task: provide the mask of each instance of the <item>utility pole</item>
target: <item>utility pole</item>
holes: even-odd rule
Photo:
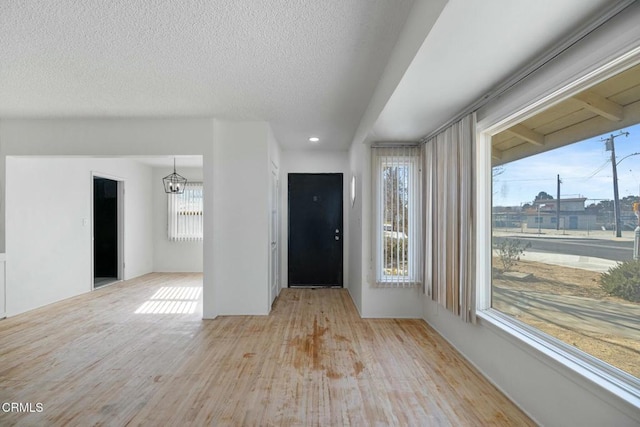
[[[634,246],[633,259],[637,262],[640,258],[640,203],[636,202],[637,203],[633,203],[633,209],[634,213],[638,219],[637,225],[635,229],[634,238]]]
[[[616,135],[611,134],[610,137],[605,140],[606,151],[611,151],[611,157],[613,181],[614,193],[614,211],[615,233],[616,237],[621,237],[621,217],[619,197],[618,187],[617,170],[617,166],[615,154],[615,146],[614,142],[615,138],[622,136],[628,136],[630,133],[620,131],[620,133]]]
[[[561,182],[559,174],[557,176],[557,193],[556,214],[556,230],[560,230],[560,188]]]

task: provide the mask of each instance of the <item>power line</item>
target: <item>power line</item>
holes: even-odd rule
[[[543,181],[555,181],[555,179],[542,179],[533,178],[529,179],[522,179],[502,180],[494,180],[494,182],[533,182],[538,181],[536,182]]]
[[[595,170],[592,174],[585,178],[587,180],[592,178],[598,173],[604,169],[609,163],[609,159],[607,159],[602,165]]]

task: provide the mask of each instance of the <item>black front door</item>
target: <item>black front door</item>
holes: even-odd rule
[[[288,245],[288,286],[342,286],[343,282],[343,174],[301,174],[293,173],[288,175],[289,238]]]

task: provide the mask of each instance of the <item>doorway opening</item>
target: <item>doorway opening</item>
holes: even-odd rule
[[[269,303],[271,307],[279,293],[280,287],[280,271],[279,266],[280,262],[279,249],[279,222],[280,218],[279,211],[279,179],[278,170],[274,163],[271,170],[270,203],[271,220],[270,225],[270,247],[269,260],[270,270]]]
[[[291,173],[288,176],[288,217],[289,221],[288,268],[288,287],[343,287],[343,174],[339,173],[313,174]]]
[[[93,175],[92,207],[93,253],[92,261],[93,281],[93,289],[122,280],[124,267],[123,258],[123,196],[124,182],[116,179]]]

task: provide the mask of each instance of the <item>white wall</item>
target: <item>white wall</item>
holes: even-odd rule
[[[49,303],[90,291],[93,285],[91,252],[92,248],[91,224],[93,173],[114,177],[125,181],[124,217],[125,237],[124,244],[125,280],[152,271],[152,220],[151,169],[132,160],[121,159],[42,158],[8,157],[6,171],[6,245],[8,257],[6,272],[7,313],[11,316]]]
[[[271,129],[269,129],[268,136],[268,163],[267,168],[270,174],[269,189],[269,201],[268,220],[270,228],[273,226],[275,230],[269,230],[270,241],[272,234],[276,236],[276,247],[275,251],[269,250],[269,280],[270,284],[269,299],[271,305],[277,296],[282,286],[282,275],[281,262],[282,256],[281,225],[280,220],[282,213],[280,200],[279,196],[283,193],[282,178],[280,167],[281,149]],[[271,183],[272,175],[274,173],[278,181],[277,188],[274,189]],[[276,211],[275,225],[272,225],[272,219],[273,211]],[[275,277],[274,284],[271,283],[273,274]]]
[[[348,152],[339,150],[284,150],[281,154],[281,198],[282,202],[281,209],[281,237],[282,257],[281,269],[282,287],[288,287],[288,173],[343,173],[343,277],[348,279],[349,245],[349,209],[350,205],[349,192],[350,173],[349,168]],[[350,289],[351,284],[345,279],[343,286]]]
[[[5,293],[5,255],[3,252],[0,256],[0,319],[6,317]]]
[[[203,317],[213,318],[220,314],[268,314],[268,187],[269,143],[275,148],[278,143],[269,140],[270,128],[266,122],[232,122],[203,118],[189,118],[179,119],[164,118],[156,119],[0,119],[0,178],[4,178],[5,156],[139,156],[148,156],[203,155],[204,198],[203,285]],[[0,236],[1,241],[7,227],[1,223]],[[8,253],[7,267],[13,261]],[[5,179],[0,179],[1,188]],[[277,148],[271,151],[277,155]]]
[[[355,228],[350,235],[350,250],[353,255],[359,258],[351,262],[350,269],[352,280],[357,281],[359,287],[358,291],[351,291],[354,302],[359,308],[361,316],[367,318],[422,318],[421,289],[415,288],[379,288],[373,287],[375,279],[372,252],[372,232],[373,210],[372,203],[371,150],[369,146],[365,144],[354,143],[349,153],[351,173],[356,175],[358,190],[356,205],[351,211],[350,226]]]
[[[0,193],[4,192],[6,156],[104,156],[108,157],[127,156],[140,156],[147,157],[155,155],[203,155],[203,163],[205,211],[204,222],[203,259],[213,259],[213,218],[214,214],[213,195],[213,185],[206,185],[207,182],[213,182],[213,136],[214,120],[206,118],[154,119],[0,119]],[[205,262],[203,268],[203,314],[205,318],[214,318],[217,314],[215,304],[216,287],[225,285],[213,282],[213,262]],[[4,205],[0,209],[0,244],[4,247],[5,236]],[[11,262],[8,255],[7,265]]]
[[[491,381],[541,425],[554,426],[578,425],[583,426],[640,426],[640,412],[636,406],[607,391],[600,381],[588,378],[559,363],[551,357],[523,340],[506,333],[487,320],[481,319],[477,325],[464,323],[444,309],[428,299],[424,298],[424,319],[453,345]],[[528,106],[534,106],[562,87],[576,81],[623,53],[640,46],[640,4],[636,3],[632,6],[527,79],[508,93],[478,111],[479,127],[484,128],[506,120],[517,111]],[[478,226],[479,262],[480,269],[489,262],[481,257],[490,251],[490,221],[484,220]],[[488,211],[482,218],[490,218],[490,188],[479,188],[478,206]],[[482,291],[488,284],[487,275],[481,272],[476,283]],[[483,161],[484,176],[489,177],[489,154],[485,152]]]
[[[213,255],[205,264],[212,261],[214,280],[216,284],[215,308],[216,314],[246,314],[265,315],[269,313],[268,293],[269,227],[269,125],[264,122],[224,122],[216,120],[214,125],[213,182],[214,228]]]
[[[374,125],[422,45],[448,2],[448,0],[419,0],[414,3],[396,43],[386,66],[372,95],[366,110],[362,117],[353,141],[359,143],[373,140]]]
[[[168,210],[167,205],[167,198],[161,179],[171,173],[172,169],[154,167],[152,180],[153,198],[153,232],[154,236],[153,255],[153,272],[203,272],[203,241],[169,241],[167,233]],[[203,182],[203,168],[187,168],[178,166],[177,172],[191,182]]]
[[[369,256],[364,253],[362,244],[363,234],[363,183],[367,178],[363,174],[364,151],[368,146],[355,142],[351,147],[349,151],[349,173],[346,178],[348,183],[349,192],[347,198],[347,204],[349,213],[347,217],[349,233],[348,240],[349,244],[348,271],[347,281],[349,284],[349,292],[359,313],[362,317],[362,291],[366,274],[362,274],[365,267],[364,257]],[[355,200],[352,205],[350,201],[350,189],[352,176],[356,178],[355,195]]]
[[[281,154],[282,152],[280,146],[273,133],[271,128],[269,126],[268,133],[268,153],[269,163],[273,166],[279,170],[281,162]]]

